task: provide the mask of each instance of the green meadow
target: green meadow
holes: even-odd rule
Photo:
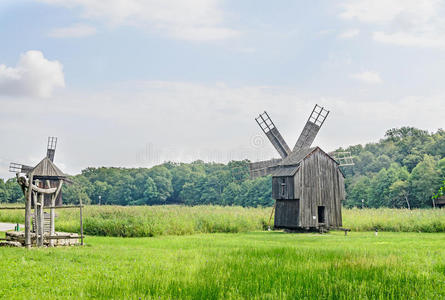
[[[110,299],[445,299],[445,210],[343,209],[344,227],[352,228],[346,237],[343,232],[290,234],[279,231],[267,231],[271,208],[254,208],[207,206],[150,206],[132,207],[110,206],[85,206],[84,215],[86,242],[85,247],[50,248],[36,249],[0,248],[0,299],[76,299],[87,298]],[[57,230],[79,232],[79,213],[77,209],[59,209],[57,213]],[[0,210],[0,222],[23,222],[23,212],[19,210]]]
[[[0,248],[0,299],[76,299],[87,298],[110,299],[445,299],[445,233],[401,233],[379,232],[378,237],[372,232],[351,232],[346,236],[341,232],[332,232],[328,234],[289,234],[271,231],[230,234],[200,234],[184,236],[163,236],[146,238],[87,237],[85,247],[52,248],[40,249]]]

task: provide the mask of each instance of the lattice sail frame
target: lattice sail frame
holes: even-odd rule
[[[353,157],[350,152],[346,151],[340,151],[336,152],[333,152],[329,154],[339,163],[339,166],[354,166],[355,164],[353,160]]]
[[[18,173],[27,173],[33,169],[33,167],[17,163],[11,162],[9,166],[9,172]]]
[[[47,157],[52,161],[50,162],[54,162],[55,152],[57,144],[57,137],[48,137],[47,152]]]
[[[292,152],[299,151],[306,148],[310,148],[318,132],[329,114],[330,111],[326,110],[325,108],[320,106],[316,104],[308,119],[305,126],[302,131],[292,151]]]
[[[266,135],[274,147],[278,152],[282,158],[287,157],[291,152],[289,147],[266,111],[265,111],[255,119],[258,124],[262,130]]]

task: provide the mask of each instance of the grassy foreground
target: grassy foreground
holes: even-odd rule
[[[129,238],[87,237],[87,246],[55,249],[34,249],[0,248],[0,299],[75,299],[91,297],[105,299],[354,299],[445,299],[445,234],[435,233],[379,233],[378,237],[371,232],[360,233],[352,232],[347,237],[338,232],[323,235],[315,234],[287,234],[279,232],[255,232],[238,234],[201,234],[189,236],[167,236],[151,238]]]
[[[84,210],[84,225],[85,233],[89,235],[127,237],[147,237],[165,235],[187,235],[199,233],[236,233],[267,229],[268,221],[272,208],[253,208],[210,206],[195,206],[195,207],[172,205],[170,206],[87,206]],[[414,210],[400,209],[382,209],[343,209],[343,226],[356,231],[371,231],[377,228],[381,231],[406,232],[445,232],[445,209],[418,209]],[[62,231],[79,232],[79,213],[77,209],[57,210],[56,230]],[[20,210],[0,210],[0,222],[24,223],[24,212]],[[273,226],[273,217],[271,223]]]

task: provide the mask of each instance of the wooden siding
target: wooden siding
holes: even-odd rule
[[[302,162],[300,170],[301,193],[300,202],[300,226],[304,228],[307,227],[318,227],[318,206],[325,206],[325,226],[334,227],[339,227],[342,225],[341,216],[341,202],[344,198],[344,178],[340,172],[337,164],[327,155],[321,151],[317,150]]]
[[[274,221],[274,228],[295,228],[299,227],[299,200],[277,200],[276,205]]]
[[[282,200],[280,199],[288,200],[295,199],[294,196],[294,180],[292,176],[285,176],[281,177],[273,177],[272,180],[272,198],[277,199]],[[284,182],[285,186],[284,195],[282,193],[282,185]]]

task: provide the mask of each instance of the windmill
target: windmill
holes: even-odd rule
[[[54,207],[62,205],[62,194],[61,189],[64,181],[70,182],[66,175],[53,163],[57,144],[57,137],[48,137],[47,149],[46,156],[34,167],[17,163],[11,163],[9,167],[9,171],[16,173],[18,183],[21,187],[24,194],[26,203],[25,222],[25,243],[27,247],[31,247],[31,236],[32,234],[35,241],[38,246],[43,246],[45,235],[53,236],[55,232],[54,222],[55,218]],[[33,220],[33,229],[31,234],[31,210],[34,207]],[[45,207],[52,209],[50,214],[43,213]],[[53,240],[49,240],[49,244],[53,245]]]
[[[251,178],[268,175],[272,175],[272,197],[276,200],[275,207],[275,218],[274,227],[292,230],[310,229],[325,230],[331,228],[340,228],[342,224],[341,209],[341,202],[344,198],[344,176],[339,166],[354,164],[351,157],[344,153],[340,154],[341,159],[336,160],[335,155],[331,155],[325,152],[318,147],[310,148],[313,142],[329,114],[328,110],[316,104],[313,109],[293,149],[291,150],[266,111],[254,119],[268,138],[281,157],[282,158],[250,163]]]

